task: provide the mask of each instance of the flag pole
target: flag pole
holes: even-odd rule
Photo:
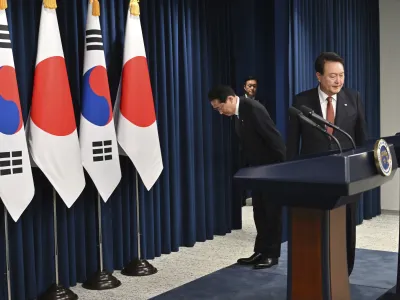
[[[53,219],[54,239],[54,243],[55,271],[56,284],[58,287],[59,283],[59,273],[58,254],[58,239],[57,220],[57,210],[56,203],[57,197],[55,189],[53,187]]]
[[[61,299],[66,300],[75,300],[79,297],[69,289],[62,286],[59,282],[59,272],[58,249],[58,241],[57,218],[57,208],[56,204],[57,200],[57,193],[53,186],[53,217],[54,239],[54,247],[55,269],[55,282],[50,287],[38,300],[57,300]]]
[[[6,265],[7,279],[8,299],[11,300],[11,286],[10,269],[9,250],[9,246],[8,227],[8,215],[7,210],[5,204],[4,207],[4,218],[5,234],[5,238],[6,258]]]
[[[120,286],[121,282],[115,277],[111,273],[104,269],[103,254],[102,217],[102,198],[99,191],[97,194],[97,207],[98,235],[99,264],[98,270],[82,284],[83,288],[91,290],[101,290],[112,289]],[[89,0],[88,7],[88,17],[87,22],[89,22],[90,14],[94,17],[100,17],[100,5],[99,0]],[[81,125],[80,132],[81,130],[81,137],[82,141],[81,146],[86,150],[85,144],[88,140],[84,138],[88,133],[84,133],[89,129],[85,128]],[[83,159],[84,165],[90,169],[94,166],[92,165],[94,158],[92,155],[92,149],[91,147],[90,163],[88,162],[87,157],[83,153]],[[83,99],[83,103],[85,103],[86,99]],[[93,141],[91,141],[90,145],[93,145]],[[106,168],[102,170],[107,172]],[[99,25],[100,32],[101,31],[100,24]],[[120,168],[119,163],[117,168]],[[101,33],[99,37],[102,37]],[[85,58],[87,53],[85,52]],[[101,151],[103,154],[103,148]],[[100,143],[103,145],[103,142]],[[97,168],[96,171],[97,174]]]
[[[9,247],[8,228],[8,214],[6,206],[4,204],[4,224],[5,238],[6,258],[6,269],[7,283],[8,299],[11,300],[11,284],[10,271],[9,252]],[[7,1],[2,1],[0,0],[0,10],[5,10],[7,7]]]
[[[85,282],[82,285],[83,288],[91,290],[103,290],[116,288],[120,286],[121,282],[103,267],[103,253],[102,230],[102,221],[101,196],[98,192],[97,202],[98,212],[98,222],[99,256],[99,261],[100,269],[90,278]]]
[[[142,257],[141,252],[141,240],[140,217],[140,212],[139,189],[139,185],[138,183],[139,179],[139,175],[136,170],[136,210],[137,232],[137,247],[138,257],[129,263],[120,273],[127,276],[144,276],[151,275],[157,273],[157,269],[153,266],[146,260],[140,258]]]

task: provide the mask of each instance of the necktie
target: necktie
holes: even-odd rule
[[[327,105],[326,116],[326,120],[333,124],[334,124],[335,114],[334,116],[334,111],[332,103],[333,98],[332,97],[328,97],[327,100],[328,101]],[[333,128],[329,127],[327,127],[327,132],[331,134],[333,133]]]

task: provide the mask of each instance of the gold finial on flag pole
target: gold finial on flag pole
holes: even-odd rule
[[[4,10],[8,7],[7,4],[7,0],[0,0],[0,10]]]
[[[57,7],[56,0],[43,0],[44,7],[50,9],[56,9]]]
[[[130,13],[135,16],[139,16],[140,14],[139,0],[131,0],[130,5]]]
[[[92,15],[95,16],[100,16],[100,5],[99,0],[91,0],[92,4]]]

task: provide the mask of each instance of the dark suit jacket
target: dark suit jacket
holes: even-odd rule
[[[367,128],[363,106],[360,97],[359,92],[346,88],[342,88],[337,97],[335,120],[334,124],[349,134],[353,139],[357,146],[362,146],[365,142],[367,138]],[[287,159],[295,158],[298,154],[302,155],[318,153],[329,151],[329,141],[322,133],[308,125],[303,123],[296,117],[290,117],[288,130],[287,151]],[[318,91],[318,87],[296,95],[294,101],[293,106],[298,108],[302,105],[309,107],[316,113],[323,117]],[[334,130],[333,135],[337,138],[343,149],[350,149],[352,145],[348,138],[341,133]],[[301,149],[300,146],[300,139],[301,141]]]
[[[236,117],[238,116],[234,116],[233,118],[234,120],[235,130],[239,130],[237,129],[240,128],[241,121],[240,123],[240,120]],[[242,96],[240,97],[242,98],[251,99],[253,98],[249,98],[246,94]],[[243,150],[241,149],[241,145],[239,145],[239,151]],[[256,99],[252,99],[255,100],[259,102],[260,101]]]
[[[285,160],[286,152],[285,144],[282,137],[266,109],[262,104],[255,100],[248,99],[244,97],[240,97],[239,108],[239,119],[238,126],[236,126],[236,131],[239,137],[243,153],[248,163],[253,166],[267,164],[282,162]]]

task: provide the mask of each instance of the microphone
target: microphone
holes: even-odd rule
[[[330,140],[329,137],[333,140],[334,140],[338,147],[341,153],[342,153],[342,149],[339,142],[336,137],[329,133],[319,125],[307,117],[299,110],[292,106],[292,107],[289,108],[289,114],[295,117],[297,117],[302,121],[322,132],[328,139],[330,144]]]
[[[314,119],[325,125],[330,127],[340,132],[346,136],[351,142],[354,149],[356,149],[356,146],[354,141],[350,135],[346,132],[337,126],[328,121],[313,111],[313,110],[306,106],[302,105],[300,108],[300,109],[305,115]]]

